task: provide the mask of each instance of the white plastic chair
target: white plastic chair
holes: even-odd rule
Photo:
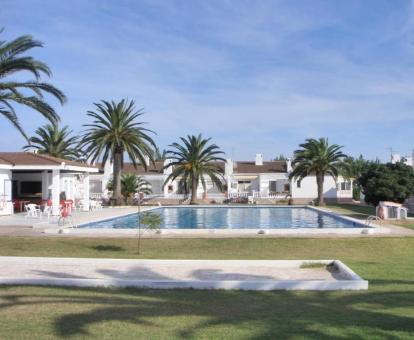
[[[94,200],[90,200],[89,205],[90,206],[90,210],[101,210],[102,208],[102,203],[100,201]]]
[[[80,200],[75,204],[74,209],[76,211],[82,211],[84,210],[84,206],[85,206],[84,200]]]
[[[41,212],[41,216],[44,215],[46,215],[49,220],[52,213],[52,206],[50,206],[46,205],[45,207],[44,205],[44,209],[42,213]]]
[[[26,218],[31,217],[35,218],[40,217],[41,211],[40,207],[38,205],[30,203],[32,204],[26,204],[25,208],[27,212]]]

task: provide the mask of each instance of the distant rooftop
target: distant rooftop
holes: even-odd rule
[[[69,166],[81,167],[88,168],[95,168],[94,166],[84,163],[54,157],[42,154],[29,152],[0,152],[0,164],[6,165],[17,166],[58,166],[64,163]]]

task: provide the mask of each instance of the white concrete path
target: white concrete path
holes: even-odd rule
[[[335,263],[334,270],[329,270],[324,266],[313,268],[301,268],[301,263],[311,261],[246,260],[145,260],[111,259],[55,258],[25,257],[0,257],[0,284],[29,284],[52,285],[87,286],[130,286],[152,288],[237,289],[261,290],[288,289],[331,290],[342,289],[367,289],[368,283],[364,281],[339,261],[328,260],[312,262]]]

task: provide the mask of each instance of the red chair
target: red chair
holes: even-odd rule
[[[18,200],[14,200],[13,203],[13,207],[15,212],[20,212],[20,201]]]

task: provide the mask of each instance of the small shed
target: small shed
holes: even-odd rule
[[[382,219],[386,220],[391,219],[406,219],[408,214],[408,209],[403,206],[402,204],[388,201],[381,201],[376,208],[376,215]]]

